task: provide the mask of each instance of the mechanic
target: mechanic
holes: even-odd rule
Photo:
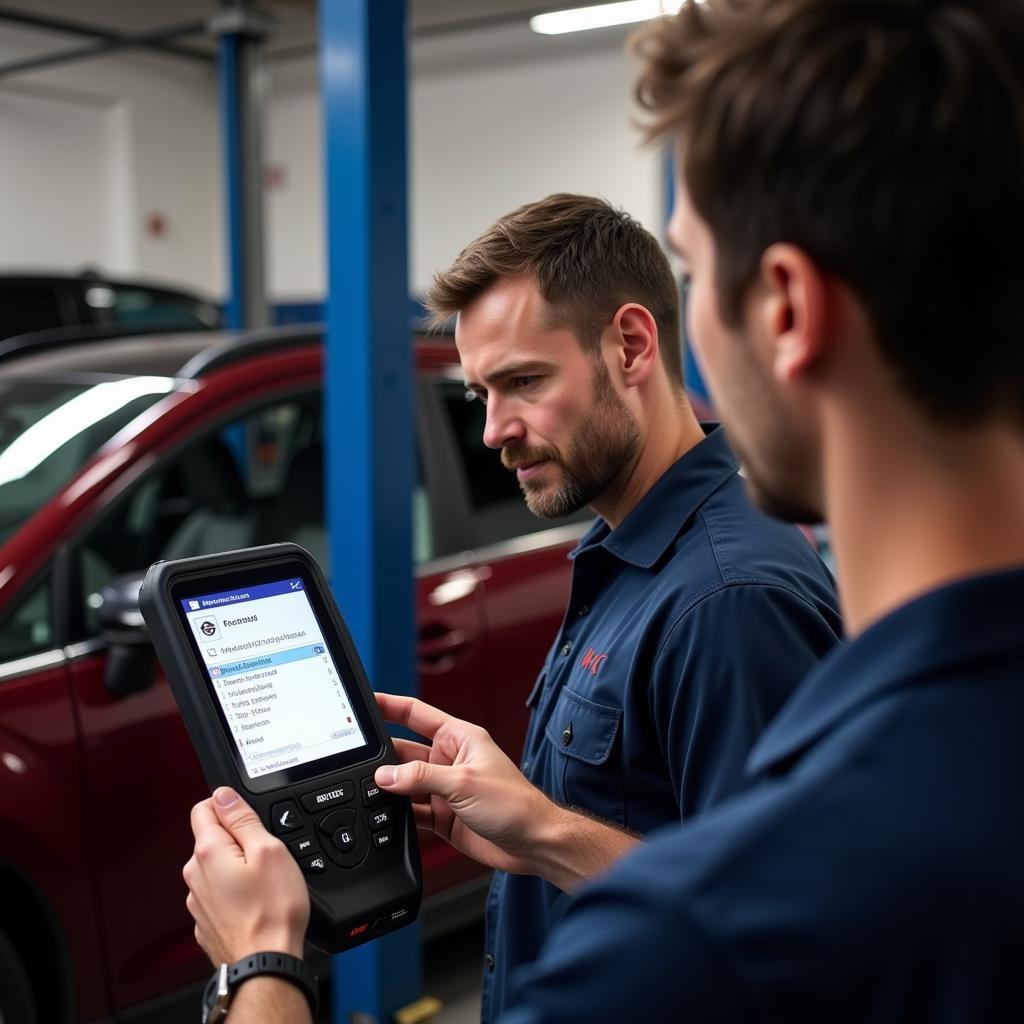
[[[653,116],[650,133],[678,143],[680,179],[670,233],[692,276],[688,311],[690,332],[756,499],[764,508],[802,520],[820,510],[830,521],[851,642],[820,663],[753,748],[746,790],[635,850],[579,894],[534,963],[518,973],[503,1023],[579,1020],[994,1021],[1020,1018],[1019,955],[1024,945],[1024,883],[1018,870],[1024,823],[1019,787],[1024,742],[1024,637],[1018,623],[1024,590],[1024,225],[1024,16],[1014,0],[706,0],[642,33],[640,99]],[[408,765],[381,770],[378,782],[396,792],[432,795],[416,813],[465,848],[493,842],[511,869],[558,878],[556,820],[530,813],[546,799],[502,763],[486,733],[405,698],[381,698],[386,716],[408,723],[432,743],[402,749]],[[189,873],[198,935],[215,960],[251,951],[276,930],[293,944],[306,893],[299,879],[248,858],[245,805],[236,798],[227,810],[209,801],[196,809],[197,843],[215,853],[195,859]],[[246,929],[247,911],[217,893],[227,883],[256,897],[268,924]]]
[[[435,276],[425,302],[439,324],[457,314],[455,336],[469,396],[486,404],[484,440],[516,474],[529,509],[539,517],[557,519],[589,506],[599,517],[574,552],[571,592],[563,623],[527,701],[532,711],[522,762],[523,775],[552,798],[533,808],[539,822],[561,820],[559,805],[575,808],[608,824],[575,815],[560,832],[558,864],[542,874],[506,871],[497,851],[455,841],[461,850],[497,869],[487,903],[482,1021],[493,1021],[505,1006],[509,975],[533,959],[579,883],[602,870],[653,828],[691,817],[742,786],[744,762],[757,736],[812,666],[837,642],[841,627],[831,577],[800,532],[754,510],[722,430],[703,431],[685,394],[679,340],[679,289],[658,240],[629,216],[597,198],[559,193],[506,215],[464,249],[449,269]]]

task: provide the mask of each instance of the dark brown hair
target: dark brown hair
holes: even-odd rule
[[[1019,0],[708,0],[704,5],[686,2],[678,15],[652,23],[634,37],[633,46],[643,63],[636,96],[649,115],[648,136],[677,140],[683,176],[695,208],[711,229],[717,249],[716,284],[721,316],[734,326],[766,246],[782,241],[796,244],[853,290],[869,314],[881,351],[903,387],[937,422],[966,426],[1007,414],[1024,423],[1024,7]]]
[[[621,305],[631,301],[647,307],[658,327],[661,357],[670,380],[680,388],[683,382],[679,327],[679,293],[666,256],[656,239],[632,217],[599,198],[561,193],[521,207],[503,217],[467,246],[446,271],[436,274],[424,301],[436,326],[474,301],[499,279],[527,275],[535,276],[554,323],[573,329],[586,352],[598,353],[601,334]]]

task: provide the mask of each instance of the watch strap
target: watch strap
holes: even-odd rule
[[[278,977],[290,982],[300,989],[308,1002],[312,1018],[316,1020],[318,1007],[317,978],[303,960],[286,953],[270,951],[254,953],[227,966],[227,984],[232,993],[245,981],[253,977],[264,976]]]

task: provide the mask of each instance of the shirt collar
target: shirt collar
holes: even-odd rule
[[[959,668],[969,673],[972,668],[994,659],[1024,656],[1024,637],[1020,634],[1018,617],[1024,590],[1024,568],[963,579],[914,599],[875,623],[852,641],[834,648],[811,672],[755,744],[747,763],[747,772],[755,775],[810,748],[845,718],[889,691],[926,683],[935,675]]]
[[[599,545],[621,560],[641,568],[650,568],[657,563],[688,521],[708,497],[738,471],[738,462],[727,442],[724,431],[714,424],[704,426],[706,437],[685,453],[667,470],[613,531],[602,518],[596,521],[568,557],[575,558],[583,551]]]

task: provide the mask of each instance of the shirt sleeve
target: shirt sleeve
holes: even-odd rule
[[[563,921],[550,933],[538,960],[513,974],[510,1005],[499,1024],[563,1024],[567,1021],[642,1021],[646,1024],[738,1024],[753,1024],[760,1019],[745,991],[711,941],[704,937],[685,913],[673,885],[678,861],[673,852],[657,844],[625,859],[610,875],[584,890]]]
[[[653,665],[649,695],[651,720],[677,796],[681,817],[688,818],[745,787],[744,763],[758,737],[796,687],[839,638],[818,609],[801,596],[778,584],[743,583],[725,586],[703,598],[681,616],[665,637]]]

